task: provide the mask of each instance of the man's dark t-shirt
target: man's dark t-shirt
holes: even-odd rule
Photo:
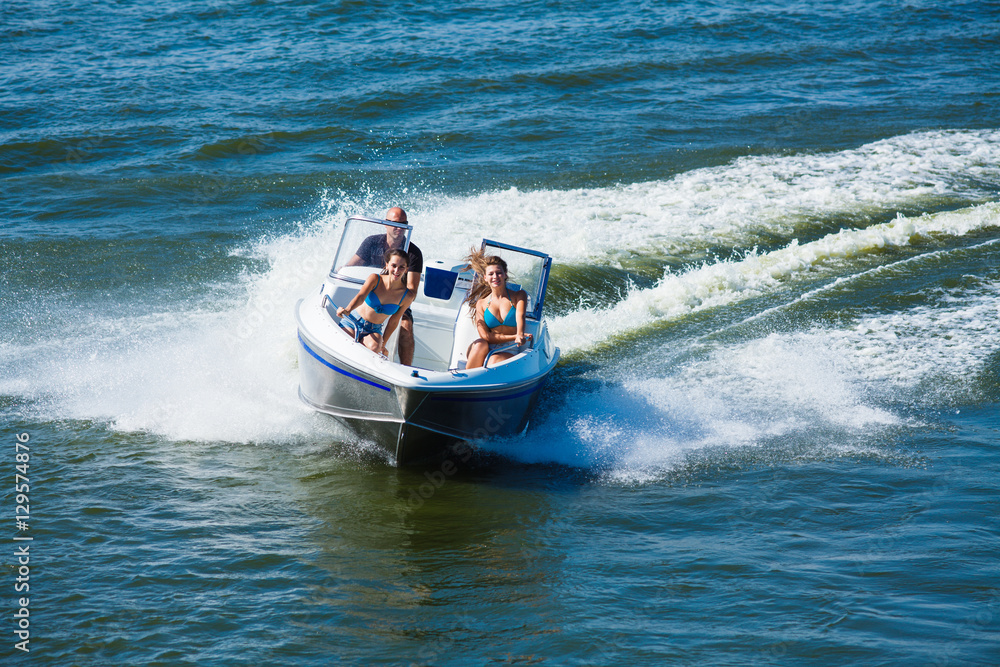
[[[356,254],[365,266],[384,268],[385,265],[384,256],[389,249],[387,238],[385,234],[377,234],[366,238],[359,247]],[[422,252],[415,244],[410,243],[408,250],[408,267],[407,271],[421,273],[423,267]],[[412,310],[408,307],[403,316],[404,319],[412,320]]]
[[[366,238],[359,247],[356,253],[364,265],[381,268],[385,267],[384,255],[389,249],[386,234],[377,234]],[[422,253],[415,244],[410,243],[408,250],[409,262],[407,271],[421,273],[423,264]]]

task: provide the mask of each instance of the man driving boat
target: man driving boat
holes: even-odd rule
[[[406,238],[406,230],[396,226],[386,225],[386,235],[378,234],[367,237],[361,244],[356,252],[347,263],[348,266],[369,266],[382,269],[386,252],[392,249],[401,248]],[[415,347],[412,310],[408,307],[400,320],[398,351],[400,363],[404,365],[412,365]],[[405,284],[411,294],[416,294],[419,287],[423,264],[422,251],[411,242],[408,248],[409,263]],[[392,207],[386,212],[385,221],[407,224],[407,213],[399,207]]]

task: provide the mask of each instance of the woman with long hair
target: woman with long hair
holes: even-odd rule
[[[354,334],[356,339],[374,352],[385,355],[385,348],[384,344],[395,330],[403,314],[416,296],[408,290],[405,285],[409,261],[407,253],[400,249],[391,249],[384,254],[384,270],[379,274],[374,273],[369,275],[361,289],[348,305],[337,309],[337,314],[342,320],[342,327]],[[358,316],[351,315],[352,311],[360,307]],[[387,322],[384,331],[383,324]]]
[[[507,286],[509,276],[506,262],[497,255],[486,256],[482,250],[473,249],[466,259],[476,272],[477,276],[474,285],[466,299],[472,311],[479,338],[471,343],[467,351],[467,369],[479,368],[485,365],[492,366],[515,355],[519,347],[531,339],[531,334],[524,334],[527,293],[523,290],[509,290]],[[489,352],[502,347],[504,351]]]

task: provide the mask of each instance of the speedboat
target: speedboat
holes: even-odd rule
[[[408,249],[412,227],[407,224],[356,216],[347,218],[332,268],[321,286],[295,304],[298,335],[299,395],[306,404],[341,421],[362,438],[379,444],[397,466],[421,462],[456,451],[471,452],[471,443],[488,438],[515,436],[525,431],[543,385],[561,355],[552,341],[542,312],[552,259],[547,254],[487,239],[481,241],[486,254],[501,256],[508,265],[511,289],[524,289],[528,296],[524,330],[533,337],[510,358],[487,367],[467,369],[466,349],[479,336],[469,306],[464,302],[476,275],[462,259],[425,259],[419,290],[412,304],[415,351],[411,366],[398,362],[398,328],[386,343],[386,357],[357,342],[337,315],[337,307],[348,306],[369,275],[383,267],[350,265],[363,241],[374,235],[386,236],[392,227],[404,230],[403,248]]]

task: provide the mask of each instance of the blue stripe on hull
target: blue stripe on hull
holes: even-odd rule
[[[537,384],[529,388],[518,393],[483,397],[470,397],[442,396],[431,396],[429,400],[434,401],[465,402],[492,402],[517,398],[533,393],[540,389],[540,385]]]
[[[304,349],[314,358],[327,367],[341,374],[361,382],[386,391],[391,391],[391,387],[387,387],[371,381],[367,379],[344,370],[332,364],[324,359],[308,346],[298,332],[298,338]]]

